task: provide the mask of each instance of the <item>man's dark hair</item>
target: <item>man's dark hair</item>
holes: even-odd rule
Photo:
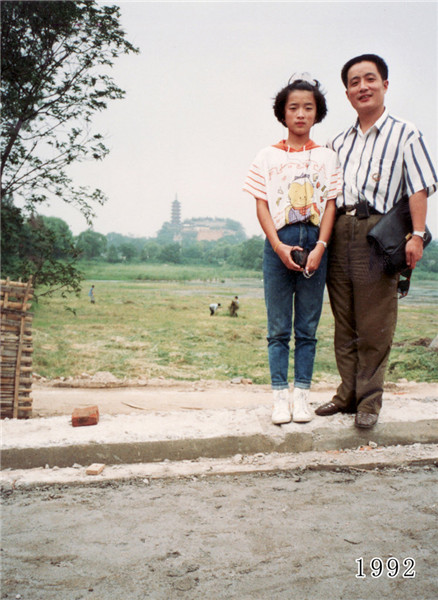
[[[341,78],[346,89],[348,85],[348,72],[351,67],[356,64],[364,61],[373,62],[376,66],[381,76],[383,81],[388,80],[388,67],[385,61],[380,57],[374,54],[365,54],[358,56],[351,59],[343,66],[341,73]]]
[[[280,91],[275,98],[273,107],[275,116],[282,125],[286,126],[285,119],[285,106],[290,93],[297,90],[307,91],[311,91],[314,95],[316,106],[316,116],[315,123],[321,122],[325,117],[327,113],[327,107],[325,98],[320,88],[320,83],[316,80],[314,80],[314,85],[306,80],[298,79],[289,84]]]

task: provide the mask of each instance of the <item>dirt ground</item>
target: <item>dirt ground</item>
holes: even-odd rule
[[[79,378],[64,378],[50,381],[37,378],[32,387],[33,404],[33,417],[46,417],[71,414],[75,408],[98,404],[101,414],[129,414],[136,411],[160,411],[186,409],[199,410],[203,409],[252,408],[262,405],[271,405],[272,401],[270,385],[256,385],[247,379],[237,378],[230,381],[209,381],[203,380],[192,382],[163,379],[139,380],[118,380],[111,373],[100,372],[91,377],[86,374]],[[409,382],[405,379],[394,383],[386,383],[384,398],[409,396],[413,398],[438,397],[438,383]],[[329,401],[336,390],[337,378],[333,380],[313,383],[311,390],[311,400],[317,404]]]
[[[429,600],[438,597],[436,566],[437,520],[436,467],[428,466],[370,471],[343,469],[331,472],[304,470],[277,473],[108,482],[85,486],[44,486],[31,489],[10,489],[4,494],[2,549],[3,568],[2,599],[43,600],[198,600],[382,600]]]
[[[405,466],[367,470],[352,466],[338,466],[329,471],[315,469],[304,466],[280,467],[278,471],[206,475],[207,470],[172,476],[171,465],[161,465],[166,476],[135,475],[121,480],[111,478],[91,483],[63,483],[61,472],[51,470],[58,482],[17,487],[12,484],[3,487],[2,533],[2,599],[39,600],[290,600],[430,600],[438,597],[438,580],[436,574],[437,515],[437,466]],[[256,386],[243,379],[230,382],[115,381],[106,373],[77,380],[39,381],[33,386],[34,418],[70,414],[75,407],[98,404],[101,413],[114,414],[163,410],[251,407],[272,402],[269,386]],[[386,396],[424,398],[437,397],[437,384],[399,382],[386,386]],[[313,401],[327,401],[336,387],[336,382],[325,382],[312,386]],[[407,452],[412,459],[412,446],[391,449],[398,461]]]

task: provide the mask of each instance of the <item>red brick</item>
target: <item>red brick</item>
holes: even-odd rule
[[[97,463],[93,463],[93,464],[89,466],[86,470],[86,474],[89,475],[97,475],[101,473],[105,467],[105,464]]]
[[[77,408],[73,410],[72,417],[72,427],[83,426],[96,425],[99,420],[99,411],[97,406],[92,406],[88,407],[82,408]]]

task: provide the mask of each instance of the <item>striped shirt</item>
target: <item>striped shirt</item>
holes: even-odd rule
[[[299,222],[309,222],[315,225],[319,226],[328,200],[335,200],[338,194],[342,193],[342,181],[341,170],[336,153],[328,148],[321,147],[309,140],[304,150],[295,151],[283,141],[278,144],[262,149],[255,158],[250,168],[244,184],[243,190],[251,194],[254,198],[267,201],[272,219],[277,230],[287,225]]]
[[[359,200],[367,200],[370,205],[381,213],[386,213],[404,195],[410,196],[424,188],[429,196],[438,190],[437,175],[422,134],[413,124],[393,116],[385,109],[384,113],[364,135],[358,123],[335,137],[327,146],[337,151],[344,173],[343,196],[338,197],[338,206],[353,205]]]

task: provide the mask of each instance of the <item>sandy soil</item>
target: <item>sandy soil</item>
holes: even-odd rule
[[[364,472],[342,469],[337,472],[294,471],[266,474],[103,483],[85,487],[54,486],[7,491],[4,502],[2,554],[3,562],[2,598],[29,600],[116,600],[120,599],[185,600],[329,600],[392,599],[403,600],[436,598],[438,593],[435,562],[437,505],[436,494],[436,469],[431,467]],[[370,560],[376,568],[382,562],[383,571],[379,578],[377,568],[371,573]],[[365,577],[357,577],[361,558]]]
[[[196,382],[189,382],[164,379],[138,380],[117,380],[111,373],[101,372],[92,377],[88,375],[75,379],[69,378],[49,381],[38,379],[34,382],[32,390],[33,402],[33,417],[44,417],[71,414],[75,408],[97,404],[101,414],[129,414],[136,411],[160,411],[184,409],[199,409],[254,408],[261,405],[272,405],[270,385],[254,385],[250,380],[238,378],[225,382],[200,380]],[[395,383],[388,383],[385,387],[385,397],[389,398],[406,395],[415,398],[438,397],[438,383],[419,383],[402,380]],[[337,378],[333,380],[315,383],[311,387],[311,399],[316,405],[330,400],[337,386]]]
[[[438,597],[435,561],[437,502],[437,469],[433,465],[405,467],[402,459],[422,458],[425,451],[436,457],[436,448],[415,447],[369,448],[367,454],[378,464],[385,464],[378,454],[402,466],[365,471],[362,467],[361,450],[323,454],[330,471],[313,469],[324,462],[321,455],[233,457],[223,465],[212,460],[157,463],[155,473],[146,465],[122,466],[106,469],[99,480],[83,482],[66,470],[49,469],[47,483],[38,483],[38,469],[34,483],[22,473],[23,485],[14,484],[17,473],[11,472],[12,483],[2,486],[4,502],[2,514],[2,599],[41,600],[116,600],[120,598],[162,600],[299,600],[430,599]],[[37,382],[33,388],[34,418],[70,414],[75,407],[97,404],[102,414],[114,415],[148,411],[250,407],[272,403],[269,386],[256,386],[247,381],[186,383],[161,380],[142,382],[117,382],[102,374],[95,380],[85,377],[77,381]],[[436,398],[438,385],[400,382],[386,386],[386,397]],[[312,387],[312,399],[324,401],[330,397],[337,383],[325,382]],[[372,576],[371,561],[375,557],[374,567],[384,565],[380,577]],[[365,577],[357,577],[361,558]],[[389,576],[398,565],[400,571],[393,577]]]

